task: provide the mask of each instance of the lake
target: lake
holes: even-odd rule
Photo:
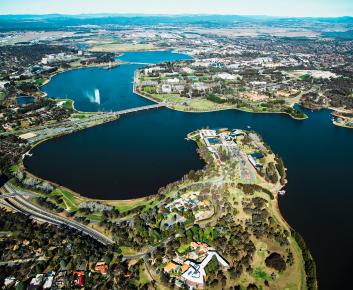
[[[89,112],[102,111],[115,111],[152,104],[149,100],[136,96],[133,92],[133,83],[134,71],[144,65],[140,64],[132,64],[130,65],[122,65],[110,70],[99,68],[86,68],[77,70],[73,70],[55,75],[50,82],[42,87],[42,90],[47,93],[50,97],[63,99],[68,98],[74,100],[74,105],[77,110]],[[117,58],[129,62],[147,62],[152,64],[164,61],[171,61],[176,60],[191,59],[188,55],[172,53],[171,51],[148,51],[146,52],[128,52]]]
[[[26,106],[26,105],[34,103],[36,101],[35,97],[31,96],[17,96],[16,99],[17,104],[20,106]]]
[[[191,169],[199,169],[204,165],[196,153],[195,143],[185,140],[186,133],[204,127],[224,127],[245,129],[249,126],[263,136],[266,143],[283,158],[288,171],[288,183],[285,196],[279,198],[280,208],[287,221],[302,234],[311,250],[317,264],[320,289],[342,289],[350,284],[351,257],[353,259],[353,220],[351,210],[353,206],[353,191],[350,183],[353,175],[353,130],[337,127],[332,124],[329,110],[314,112],[304,110],[309,117],[306,121],[296,121],[285,115],[273,114],[253,114],[232,110],[209,113],[186,113],[163,109],[141,112],[123,116],[116,121],[42,143],[32,151],[33,156],[25,160],[26,167],[36,175],[68,187],[88,197],[104,199],[124,199],[138,197],[156,193],[158,188],[178,179]],[[80,69],[57,75],[43,89],[52,97],[70,97],[74,99],[76,108],[88,111],[103,110],[107,111],[147,104],[151,102],[132,93],[132,77],[137,65],[123,65],[111,70],[95,69]],[[84,93],[97,87],[100,91],[101,104],[91,102]],[[139,53],[128,53],[129,58],[139,62],[143,59]],[[144,62],[151,63],[153,59],[144,58]]]

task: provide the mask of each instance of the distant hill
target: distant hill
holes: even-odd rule
[[[94,25],[113,25],[118,26],[137,25],[141,26],[146,25],[170,25],[174,26],[191,25],[205,27],[223,27],[250,26],[289,27],[296,27],[307,28],[316,31],[323,31],[329,27],[336,26],[340,28],[348,29],[353,26],[353,17],[323,18],[292,18],[261,16],[220,15],[139,15],[123,14],[119,15],[113,14],[91,14],[71,15],[49,14],[47,15],[0,15],[0,31],[21,30],[61,30],[71,26]]]
[[[339,32],[341,31],[335,32],[326,32],[322,33],[323,38],[324,37],[327,37],[339,39],[344,40],[353,40],[353,30],[347,30],[349,31]]]

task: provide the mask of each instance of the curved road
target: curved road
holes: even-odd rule
[[[35,218],[52,224],[59,225],[64,225],[75,229],[93,238],[104,245],[108,245],[113,243],[112,240],[101,233],[95,230],[76,221],[72,220],[66,218],[47,211],[43,209],[32,203],[19,194],[15,188],[8,184],[3,187],[9,194],[13,194],[13,197],[5,199],[10,205],[18,210]]]

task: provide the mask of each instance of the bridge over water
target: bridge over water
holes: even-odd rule
[[[158,108],[163,107],[166,105],[164,104],[155,104],[151,105],[143,106],[139,107],[131,108],[123,110],[118,111],[114,112],[119,115],[122,115],[135,112],[147,110],[154,109]]]

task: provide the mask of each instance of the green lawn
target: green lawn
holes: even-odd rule
[[[62,196],[64,203],[67,209],[71,211],[76,211],[78,208],[79,202],[76,198],[71,192],[61,189],[57,189],[51,193],[51,196],[60,195]]]
[[[142,287],[150,282],[149,276],[147,275],[145,267],[142,263],[140,266],[139,277],[139,279],[136,284],[136,285],[138,288],[142,288]]]
[[[10,171],[11,173],[15,173],[19,170],[19,166],[16,164],[15,164],[10,167]]]
[[[177,251],[178,251],[178,253],[182,255],[183,254],[190,248],[190,245],[188,244],[184,244],[180,246]]]
[[[64,104],[65,107],[69,108],[73,108],[73,101],[71,100],[67,100]]]
[[[300,80],[305,80],[309,78],[311,76],[309,74],[305,74],[299,77]]]
[[[257,279],[265,281],[265,280],[270,281],[273,279],[264,271],[263,270],[262,268],[255,268],[253,272],[253,275],[255,279]]]
[[[40,78],[35,80],[35,84],[38,86],[40,86],[47,80],[44,78]]]
[[[84,214],[80,212],[76,212],[75,216],[76,215],[81,216],[86,218],[90,220],[90,221],[101,222],[103,219],[101,213],[97,212],[87,215]]]
[[[105,201],[104,203],[115,207],[121,212],[125,212],[134,208],[138,206],[145,205],[147,205],[150,201],[146,198],[138,198],[140,199],[124,200],[113,200]]]
[[[137,251],[130,247],[122,246],[120,248],[122,252],[123,255],[133,255],[140,254]]]

